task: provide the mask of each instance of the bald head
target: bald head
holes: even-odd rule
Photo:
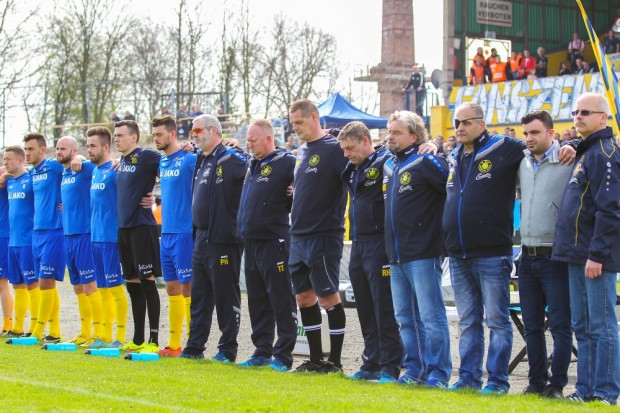
[[[70,136],[64,136],[57,141],[56,148],[56,158],[58,162],[62,164],[66,168],[70,167],[71,162],[77,154],[78,146],[77,140]]]
[[[605,96],[595,93],[588,92],[581,95],[577,100],[575,110],[577,114],[573,116],[574,124],[577,131],[583,139],[587,139],[591,135],[603,129],[607,126],[608,113],[610,112],[609,104]]]
[[[64,136],[59,139],[58,144],[67,145],[71,147],[71,149],[77,149],[78,147],[78,143],[76,139],[71,136]]]
[[[273,128],[269,120],[264,119],[260,119],[253,122],[247,131],[247,143],[249,151],[258,159],[262,159],[276,150],[274,139],[274,133]]]

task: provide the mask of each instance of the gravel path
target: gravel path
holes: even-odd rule
[[[354,373],[361,364],[361,354],[363,350],[363,340],[355,308],[346,308],[347,323],[343,354],[343,366],[346,374]],[[61,325],[63,338],[70,339],[77,335],[80,328],[77,307],[77,300],[69,283],[65,282],[58,285],[61,297]],[[247,306],[247,295],[242,293],[242,311],[241,326],[238,340],[239,344],[238,361],[242,361],[250,357],[254,349],[250,339],[251,331]],[[527,362],[525,361],[518,365],[510,377],[511,393],[520,393],[527,385]],[[168,303],[165,289],[159,289],[161,304],[160,335],[160,347],[164,347],[168,340],[168,329],[167,325],[168,311]],[[451,342],[451,350],[453,361],[453,371],[451,383],[456,380],[460,361],[458,354],[458,326],[456,322],[450,322]],[[216,352],[216,345],[220,335],[217,326],[217,322],[214,321],[209,343],[207,343],[206,356],[211,358]],[[569,384],[563,393],[568,394],[573,392],[576,379],[576,363],[572,362],[570,366],[569,373]],[[524,345],[523,339],[515,328],[514,337],[513,355],[517,353]],[[131,320],[131,311],[129,311],[128,332],[129,339],[133,331],[133,324]],[[294,368],[305,360],[301,357],[295,357]],[[488,330],[486,336],[488,342]],[[547,342],[551,342],[550,336]]]

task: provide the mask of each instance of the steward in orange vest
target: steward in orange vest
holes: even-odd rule
[[[473,65],[470,70],[470,75],[469,84],[472,85],[485,84],[485,68],[482,63],[480,59],[477,59]]]
[[[506,68],[507,64],[504,62],[498,61],[498,62],[491,65],[490,67],[492,78],[491,80],[493,83],[505,81],[507,80],[506,72]]]

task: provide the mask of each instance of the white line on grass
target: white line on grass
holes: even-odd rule
[[[133,403],[156,408],[163,408],[177,411],[190,412],[201,412],[198,410],[190,409],[184,406],[173,406],[130,397],[116,396],[78,388],[68,388],[47,383],[23,379],[0,376],[0,381],[25,384],[27,385],[44,387],[55,390],[68,392],[72,393],[76,393],[81,395],[92,396],[115,401]]]

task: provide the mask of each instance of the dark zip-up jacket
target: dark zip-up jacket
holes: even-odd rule
[[[234,148],[227,147],[220,143],[208,154],[201,153],[198,158],[194,172],[192,206],[192,217],[195,229],[208,232],[207,238],[209,242],[218,243],[237,243],[242,242],[237,234],[237,215],[243,181],[247,167],[247,158],[244,153]]]
[[[330,236],[343,237],[344,231],[344,219],[346,203],[346,188],[341,179],[341,175],[348,161],[345,157],[337,139],[331,135],[326,135],[315,141],[306,143],[299,147],[295,169],[293,201],[291,216],[291,228],[290,232],[292,237],[304,238],[318,236]]]
[[[279,148],[261,160],[251,157],[246,173],[241,196],[241,200],[237,219],[239,235],[245,239],[288,239],[290,235],[289,214],[291,209],[292,197],[286,194],[288,187],[292,185],[296,157],[285,150]]]
[[[385,162],[383,182],[385,209],[385,233],[386,253],[391,263],[403,263],[415,260],[438,257],[445,254],[441,225],[441,220],[446,192],[445,188],[448,171],[447,161],[442,157],[426,154],[418,155],[418,145],[413,145],[391,157]]]
[[[482,135],[475,139],[473,153],[464,154],[464,146],[460,143],[448,157],[450,170],[446,186],[447,195],[443,216],[443,226],[446,236],[446,243],[449,256],[461,258],[475,257],[512,256],[513,219],[517,170],[527,148],[522,141],[502,135],[490,137],[485,130]]]
[[[575,164],[564,192],[556,225],[553,255],[552,259],[577,264],[585,264],[588,259],[603,264],[603,271],[620,272],[620,255],[617,250],[620,242],[620,150],[615,143],[612,129],[608,127],[593,134],[578,145]]]
[[[342,174],[343,181],[349,190],[350,200],[348,215],[350,226],[350,240],[355,241],[384,239],[384,206],[382,186],[383,182],[383,169],[385,161],[392,155],[383,147],[378,147],[360,166],[349,162]]]

